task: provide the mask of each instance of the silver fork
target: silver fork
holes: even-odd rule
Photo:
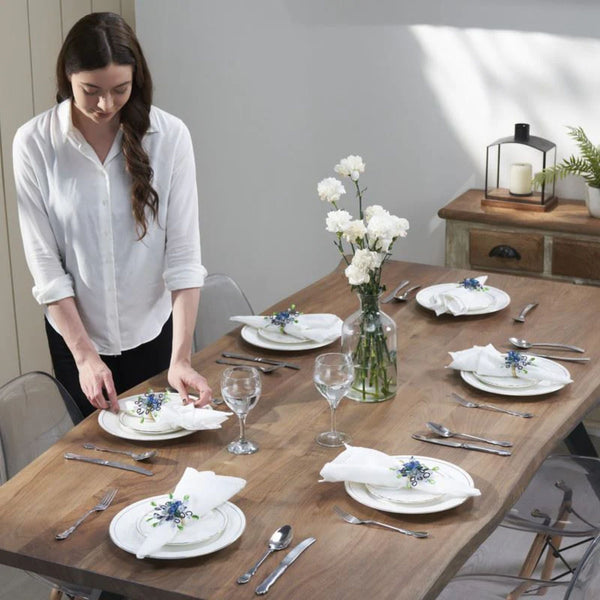
[[[255,368],[262,372],[262,373],[269,374],[282,367],[283,365],[279,364],[277,365],[269,366],[265,366],[251,365]],[[237,362],[230,361],[226,361],[218,358],[215,362],[219,364],[234,366],[249,366],[249,365]]]
[[[69,528],[61,533],[55,535],[57,540],[63,540],[70,536],[75,530],[88,516],[94,512],[102,511],[108,508],[116,495],[118,488],[114,488],[107,491],[104,496],[98,504],[88,511]]]
[[[494,405],[483,403],[478,403],[464,399],[456,393],[452,392],[452,396],[463,406],[469,408],[482,408],[498,412],[509,414],[515,416],[526,418],[530,418],[534,416],[534,414],[527,412],[522,412],[514,410],[498,407]]]
[[[362,520],[346,512],[336,505],[333,510],[343,519],[350,524],[370,524],[379,526],[399,532],[403,534],[419,538],[423,538],[428,537],[428,532],[416,531],[409,530],[400,528],[384,523],[372,520]]]

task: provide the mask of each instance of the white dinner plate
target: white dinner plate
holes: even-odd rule
[[[363,505],[380,510],[394,513],[407,514],[425,514],[444,511],[458,506],[466,501],[467,497],[462,498],[452,497],[444,494],[440,495],[435,495],[422,492],[416,501],[412,500],[407,502],[402,501],[402,493],[378,486],[374,486],[353,482],[345,482],[345,489],[352,498]],[[452,463],[431,457],[402,455],[393,457],[400,461],[405,462],[413,458],[430,468],[439,467],[434,476],[442,477],[462,483],[470,487],[475,487],[472,477],[463,469]],[[413,490],[405,490],[405,494],[417,493],[418,489]]]
[[[118,416],[120,424],[127,429],[134,430],[142,433],[154,435],[168,433],[181,430],[183,428],[164,424],[163,424],[145,416],[143,422],[139,415],[134,415],[121,411]]]
[[[473,371],[473,375],[484,384],[495,387],[498,387],[506,389],[520,389],[529,388],[537,385],[540,381],[536,380],[532,380],[516,377],[506,377],[482,375]]]
[[[166,544],[154,553],[147,558],[170,559],[179,559],[206,555],[221,549],[235,542],[241,535],[245,528],[246,520],[244,514],[237,506],[230,502],[226,502],[218,508],[226,516],[226,524],[222,533],[213,538],[207,540],[183,544]],[[124,508],[112,519],[109,529],[111,540],[120,548],[135,555],[145,538],[138,529],[138,521],[148,513],[148,504],[155,498],[146,498]]]
[[[154,441],[174,439],[195,433],[191,430],[181,429],[167,433],[145,433],[131,429],[123,425],[119,419],[119,415],[102,409],[98,416],[98,422],[101,428],[107,432],[120,438],[124,439],[140,441]]]
[[[487,290],[484,293],[490,296],[491,300],[490,304],[486,307],[467,311],[465,314],[456,316],[466,316],[486,314],[496,312],[505,308],[510,304],[510,296],[505,292],[499,289],[486,285]],[[433,310],[433,306],[432,297],[440,293],[456,288],[458,283],[448,283],[446,284],[439,284],[427,287],[419,291],[416,296],[416,301],[426,309]],[[447,315],[452,313],[443,313]]]
[[[505,379],[511,381],[515,381],[510,378],[492,377],[485,377],[486,381],[481,380],[481,375],[477,376],[472,371],[460,371],[460,375],[465,382],[479,390],[501,395],[518,396],[532,396],[550,393],[562,389],[567,384],[555,383],[549,383],[542,381],[536,382],[532,385],[524,387],[510,387],[510,384],[505,384],[498,380]],[[546,368],[554,370],[556,373],[570,378],[570,372],[563,366],[552,360],[536,357],[537,364],[543,364]]]
[[[185,525],[183,529],[177,532],[173,540],[165,545],[172,546],[177,546],[188,545],[213,540],[222,535],[225,530],[227,523],[227,514],[223,511],[221,507],[217,507],[197,520],[193,519]],[[169,499],[169,495],[164,495],[148,499],[147,512],[139,517],[136,524],[138,532],[145,537],[153,530],[153,522],[151,518],[154,511],[150,505],[150,501],[154,501],[158,505],[162,504]]]
[[[322,342],[308,341],[299,341],[296,343],[282,343],[273,341],[262,337],[257,329],[246,324],[241,331],[242,338],[247,342],[258,347],[275,350],[288,351],[297,351],[314,349],[326,346],[337,340],[339,336],[334,337],[328,340]]]

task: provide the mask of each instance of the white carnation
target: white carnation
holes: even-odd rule
[[[327,215],[326,222],[326,230],[333,233],[340,233],[344,231],[352,220],[352,215],[348,212],[344,210],[338,210],[334,211],[330,211]]]
[[[342,183],[336,178],[331,177],[324,179],[318,183],[318,195],[322,201],[326,201],[331,203],[336,202],[340,199],[341,195],[347,193]]]
[[[368,223],[367,229],[367,233],[371,241],[381,252],[388,252],[394,240],[398,237],[405,237],[409,226],[408,221],[390,214],[385,211],[386,214],[382,213],[372,215]]]
[[[380,215],[389,215],[389,212],[379,205],[374,205],[367,207],[364,211],[365,219],[367,224],[373,216]]]
[[[367,231],[367,229],[364,224],[362,220],[354,220],[349,222],[346,226],[343,231],[343,236],[346,241],[352,244],[356,243],[358,240],[363,238]]]
[[[351,264],[358,268],[359,270],[370,271],[380,267],[383,260],[383,256],[377,252],[366,249],[360,249],[355,251]]]
[[[348,176],[354,181],[358,180],[361,172],[362,174],[365,169],[365,165],[361,157],[356,155],[351,155],[343,159],[334,168],[335,172],[341,175]]]
[[[348,280],[351,285],[360,285],[369,282],[370,278],[369,272],[361,269],[351,263],[345,270],[345,274]]]

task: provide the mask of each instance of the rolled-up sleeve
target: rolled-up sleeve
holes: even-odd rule
[[[35,159],[28,150],[26,144],[26,137],[20,129],[14,138],[13,147],[13,163],[17,197],[19,220],[26,260],[34,280],[33,295],[38,303],[46,304],[75,295],[72,277],[63,268],[57,243],[51,227],[34,165]]]
[[[166,244],[166,259],[164,275],[165,284],[170,291],[182,289],[201,287],[207,272],[201,262],[201,256],[198,214],[198,202],[194,156],[191,136],[186,126],[181,122],[181,128],[174,149],[174,165],[169,193],[167,217]]]

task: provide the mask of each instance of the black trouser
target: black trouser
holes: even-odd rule
[[[99,355],[111,371],[117,394],[121,393],[168,368],[171,354],[172,332],[172,317],[169,317],[160,334],[154,339],[135,348],[128,350],[117,356]],[[56,379],[67,389],[85,416],[91,414],[95,409],[86,398],[80,386],[78,369],[72,354],[61,335],[46,320],[45,325],[53,367]]]

